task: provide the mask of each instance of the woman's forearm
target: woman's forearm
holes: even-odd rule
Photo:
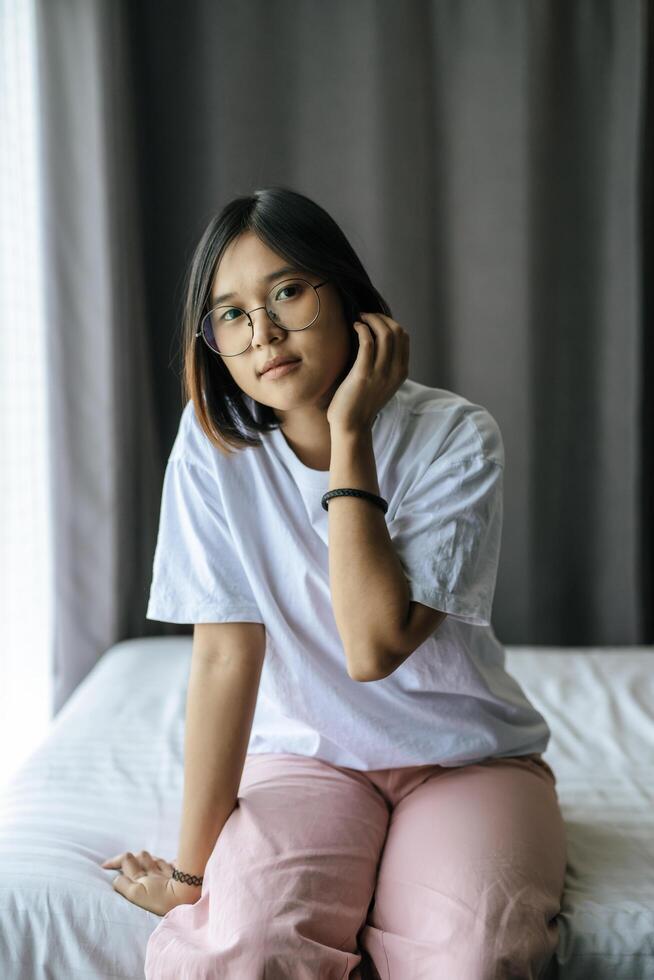
[[[329,500],[328,533],[330,590],[334,615],[345,653],[349,676],[357,680],[375,680],[387,675],[390,655],[402,649],[396,639],[405,628],[410,611],[409,584],[389,533],[384,513],[374,504],[351,497],[343,496]],[[329,489],[354,488],[380,494],[371,430],[367,429],[353,434],[332,430]]]
[[[183,812],[176,866],[190,875],[202,875],[221,830],[236,804],[252,725],[263,661],[263,642],[255,648],[235,645],[233,650],[223,656],[204,654],[194,647],[188,685],[185,732]],[[229,624],[236,628],[242,624]]]

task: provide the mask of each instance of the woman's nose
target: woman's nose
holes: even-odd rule
[[[282,329],[269,315],[265,308],[260,308],[250,314],[253,327],[253,342],[266,343],[271,333],[275,334],[279,333]]]

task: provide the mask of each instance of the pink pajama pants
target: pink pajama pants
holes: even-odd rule
[[[225,824],[206,867],[201,897],[195,904],[180,905],[164,915],[147,940],[145,980],[344,980],[351,977],[390,980],[492,980],[543,977],[558,945],[558,921],[566,864],[565,832],[552,770],[538,755],[497,758],[453,768],[433,764],[362,772],[298,754],[248,754],[236,806]]]

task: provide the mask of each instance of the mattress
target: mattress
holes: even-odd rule
[[[90,978],[142,980],[146,940],[161,918],[127,901],[111,887],[116,871],[100,868],[101,860],[119,851],[144,849],[171,859],[177,852],[183,785],[183,728],[192,639],[188,637],[152,637],[123,641],[107,651],[54,720],[47,737],[16,774],[0,800],[0,976],[5,980],[68,980]],[[547,980],[638,980],[654,976],[654,647],[552,648],[508,646],[507,667],[551,725],[552,739],[544,757],[554,770],[567,833],[569,861],[560,924],[560,941]]]

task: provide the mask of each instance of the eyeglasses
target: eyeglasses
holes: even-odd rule
[[[306,280],[299,278],[291,278],[275,284],[268,293],[264,306],[247,311],[237,307],[223,305],[215,307],[203,316],[200,329],[195,333],[195,337],[202,336],[211,350],[223,356],[236,356],[248,350],[253,339],[254,329],[250,314],[264,307],[271,321],[285,330],[295,331],[307,329],[318,317],[320,310],[320,300],[317,290],[329,280],[314,285]]]

